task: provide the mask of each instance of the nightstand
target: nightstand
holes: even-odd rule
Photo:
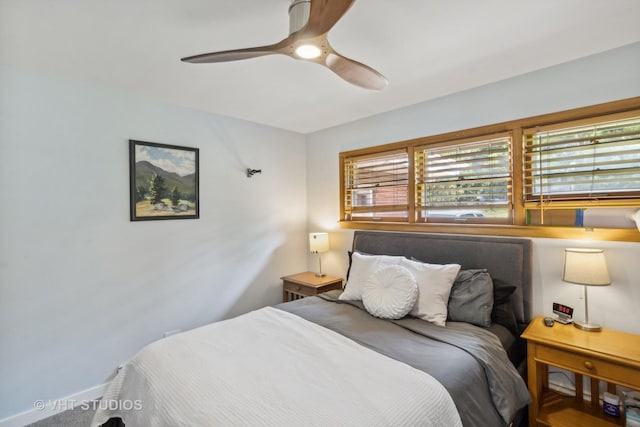
[[[342,289],[343,278],[327,275],[320,277],[316,276],[314,272],[304,272],[296,274],[282,277],[283,283],[283,302],[287,302],[333,290],[337,290]]]
[[[605,382],[608,392],[615,392],[615,386],[619,385],[640,391],[640,335],[636,335],[603,328],[601,332],[590,332],[579,330],[570,324],[566,325],[557,323],[552,327],[545,327],[542,315],[532,321],[522,335],[527,341],[528,373],[528,385],[532,400],[529,409],[529,426],[619,426],[625,423],[623,413],[619,418],[605,415],[599,405],[599,381]],[[548,365],[555,366],[575,373],[576,396],[567,396],[548,390]],[[591,402],[586,402],[583,398],[583,377],[591,377]]]

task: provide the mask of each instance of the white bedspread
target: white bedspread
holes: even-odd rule
[[[112,417],[121,417],[127,427],[230,426],[458,426],[462,425],[452,399],[442,385],[426,373],[365,348],[345,337],[294,315],[274,308],[264,308],[233,319],[219,322],[155,342],[143,349],[124,365],[107,388],[101,407],[95,416],[91,427],[100,425]]]

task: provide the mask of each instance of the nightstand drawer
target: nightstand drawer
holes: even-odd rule
[[[285,291],[292,292],[296,294],[308,296],[312,296],[317,294],[316,288],[302,285],[297,283],[289,282],[285,280],[283,283],[283,290]]]
[[[606,381],[637,388],[640,386],[640,380],[637,369],[636,369],[589,356],[583,355],[577,353],[537,344],[536,349],[535,359],[546,364],[555,366],[588,376],[606,380]]]

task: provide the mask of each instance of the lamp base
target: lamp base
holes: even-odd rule
[[[574,326],[579,329],[589,332],[598,332],[602,330],[602,328],[600,325],[592,323],[576,321],[573,322]]]
[[[327,275],[324,273],[315,273],[315,276],[318,277],[323,277]]]

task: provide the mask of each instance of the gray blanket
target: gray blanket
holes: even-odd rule
[[[308,298],[277,306],[277,308],[293,313],[344,335],[362,345],[428,373],[444,385],[454,400],[463,423],[466,427],[508,426],[516,412],[531,401],[526,385],[508,358],[497,337],[488,331],[465,323],[448,322],[446,327],[437,326],[419,319],[408,317],[393,321],[378,319],[368,314],[359,302],[337,301],[338,291],[323,294],[316,298]]]

